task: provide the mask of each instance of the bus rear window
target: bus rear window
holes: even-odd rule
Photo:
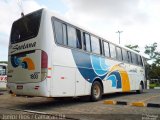
[[[27,15],[20,19],[14,22],[12,26],[11,35],[11,42],[12,44],[24,41],[32,38],[37,36],[39,29],[41,18],[42,10],[43,9],[39,10],[31,14]]]

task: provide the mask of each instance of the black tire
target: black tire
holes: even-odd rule
[[[143,86],[142,82],[139,86],[139,90],[136,90],[136,93],[139,94],[143,93]]]
[[[102,97],[102,86],[100,82],[96,81],[92,84],[91,91],[91,101],[94,101],[92,102],[100,100]]]

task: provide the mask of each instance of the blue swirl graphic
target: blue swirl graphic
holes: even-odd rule
[[[16,56],[11,56],[11,63],[13,67],[18,67],[20,63],[19,57],[18,59]]]
[[[111,75],[109,76],[108,76],[107,80],[111,80],[112,82],[112,87],[116,87],[117,83],[116,85],[117,80],[115,75]]]
[[[122,88],[121,77],[120,73],[118,72],[120,71],[115,70],[117,71],[114,71],[108,74],[107,78],[105,79],[107,80],[111,80],[112,82],[112,87],[113,85],[114,87],[116,82],[116,88]],[[113,76],[114,76],[114,77],[113,78]]]
[[[106,59],[95,56],[92,56],[91,54],[91,60],[92,66],[95,72],[98,76],[102,76],[106,74],[107,74],[108,70],[108,66],[105,64],[105,60]],[[102,66],[103,66],[103,67],[102,68]]]

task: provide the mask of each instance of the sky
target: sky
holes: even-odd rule
[[[145,52],[144,51],[144,46],[152,44],[155,42],[159,43],[157,48],[160,52],[160,0],[0,0],[0,61],[8,61],[8,47],[11,28],[13,22],[17,19],[21,17],[20,14],[23,9],[25,15],[26,14],[41,8],[46,8],[61,15],[70,21],[73,21],[78,24],[96,33],[107,40],[111,41],[118,44],[119,41],[117,31],[123,31],[120,36],[121,41],[121,45],[139,45],[141,53]]]

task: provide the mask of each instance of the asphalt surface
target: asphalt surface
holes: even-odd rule
[[[156,103],[160,104],[160,90],[145,90],[144,93],[140,94],[135,94],[134,92],[128,93],[117,93],[104,95],[102,100],[101,100],[97,102],[89,102],[83,98],[83,99],[79,98],[73,99],[72,98],[66,99],[56,100],[53,98],[49,98],[35,97],[31,98],[25,97],[18,97],[12,96],[5,91],[0,91],[0,119],[8,119],[8,118],[12,119],[16,118],[17,119],[61,119],[71,119],[76,120],[74,119],[81,120],[87,119],[94,120],[102,120],[106,119],[111,120],[129,120],[127,119],[134,120],[148,120],[152,119],[156,120],[160,120],[160,108],[144,107],[137,107],[129,105],[108,105],[104,104],[104,100],[108,100],[125,101],[129,104],[133,102],[143,101],[145,103]]]

